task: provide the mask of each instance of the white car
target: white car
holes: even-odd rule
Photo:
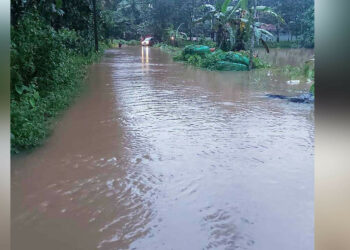
[[[148,37],[144,39],[141,43],[142,46],[152,46],[154,42],[153,37]]]

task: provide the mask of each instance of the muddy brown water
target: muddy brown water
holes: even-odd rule
[[[101,62],[91,66],[87,80],[88,88],[58,122],[53,134],[44,145],[31,153],[12,158],[12,248],[29,250],[96,249],[176,249],[237,249],[278,250],[313,249],[313,191],[314,105],[289,103],[285,100],[266,99],[265,93],[295,95],[309,88],[306,83],[291,86],[286,84],[286,79],[267,70],[259,70],[251,72],[209,72],[174,62],[168,55],[155,48],[131,47],[107,51]],[[303,53],[298,50],[283,50],[275,54],[277,63],[297,63],[309,57],[313,52]]]

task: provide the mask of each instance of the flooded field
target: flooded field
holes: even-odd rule
[[[274,74],[267,70],[259,70],[251,72],[210,72],[173,62],[170,56],[155,48],[130,47],[107,51],[101,62],[91,66],[87,80],[88,88],[58,122],[54,133],[44,145],[33,152],[12,158],[12,248],[17,250],[110,249],[185,250],[206,249],[305,250],[313,249],[313,175],[314,139],[314,105],[290,103],[286,101],[266,98],[265,93],[296,95],[308,89],[310,84],[287,85],[287,77]],[[272,50],[269,59],[272,63],[297,65],[308,59],[313,52],[298,50]]]

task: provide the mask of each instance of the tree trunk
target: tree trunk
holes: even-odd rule
[[[21,15],[22,15],[23,11],[22,4],[22,0],[18,0],[16,1],[11,1],[11,18],[10,16],[11,21],[11,25],[16,26],[18,20]]]
[[[250,71],[253,67],[253,57],[254,43],[255,39],[254,24],[256,16],[256,7],[257,3],[256,0],[254,0],[254,8],[252,20],[252,27],[253,25],[252,30],[251,39],[250,43],[251,41],[250,48],[250,58],[249,69]]]
[[[280,25],[278,21],[277,27],[277,31],[276,29],[277,33],[277,41],[279,44],[280,40]]]
[[[221,49],[222,49],[223,42],[224,36],[224,30],[222,24],[219,24],[219,25],[216,38],[217,38],[217,47]]]
[[[194,18],[195,4],[195,0],[192,0],[192,7],[191,14],[190,29],[190,41],[194,40],[193,39],[193,25],[194,27],[193,22]]]
[[[99,49],[98,44],[98,39],[97,22],[97,15],[96,4],[96,0],[94,0],[92,1],[93,5],[93,15],[94,27],[94,31],[95,47],[95,48],[96,53]]]

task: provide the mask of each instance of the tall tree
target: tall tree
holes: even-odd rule
[[[255,32],[253,28],[251,32],[250,50],[250,58],[249,69],[250,71],[253,67],[253,54],[254,46],[255,36]],[[254,26],[255,25],[256,13],[257,0],[252,0],[254,1],[253,6],[253,13],[251,17],[251,22]]]
[[[92,0],[93,6],[93,11],[94,27],[94,33],[95,47],[95,51],[98,51],[99,50],[98,43],[98,39],[97,22],[97,15],[96,4],[96,0]]]

